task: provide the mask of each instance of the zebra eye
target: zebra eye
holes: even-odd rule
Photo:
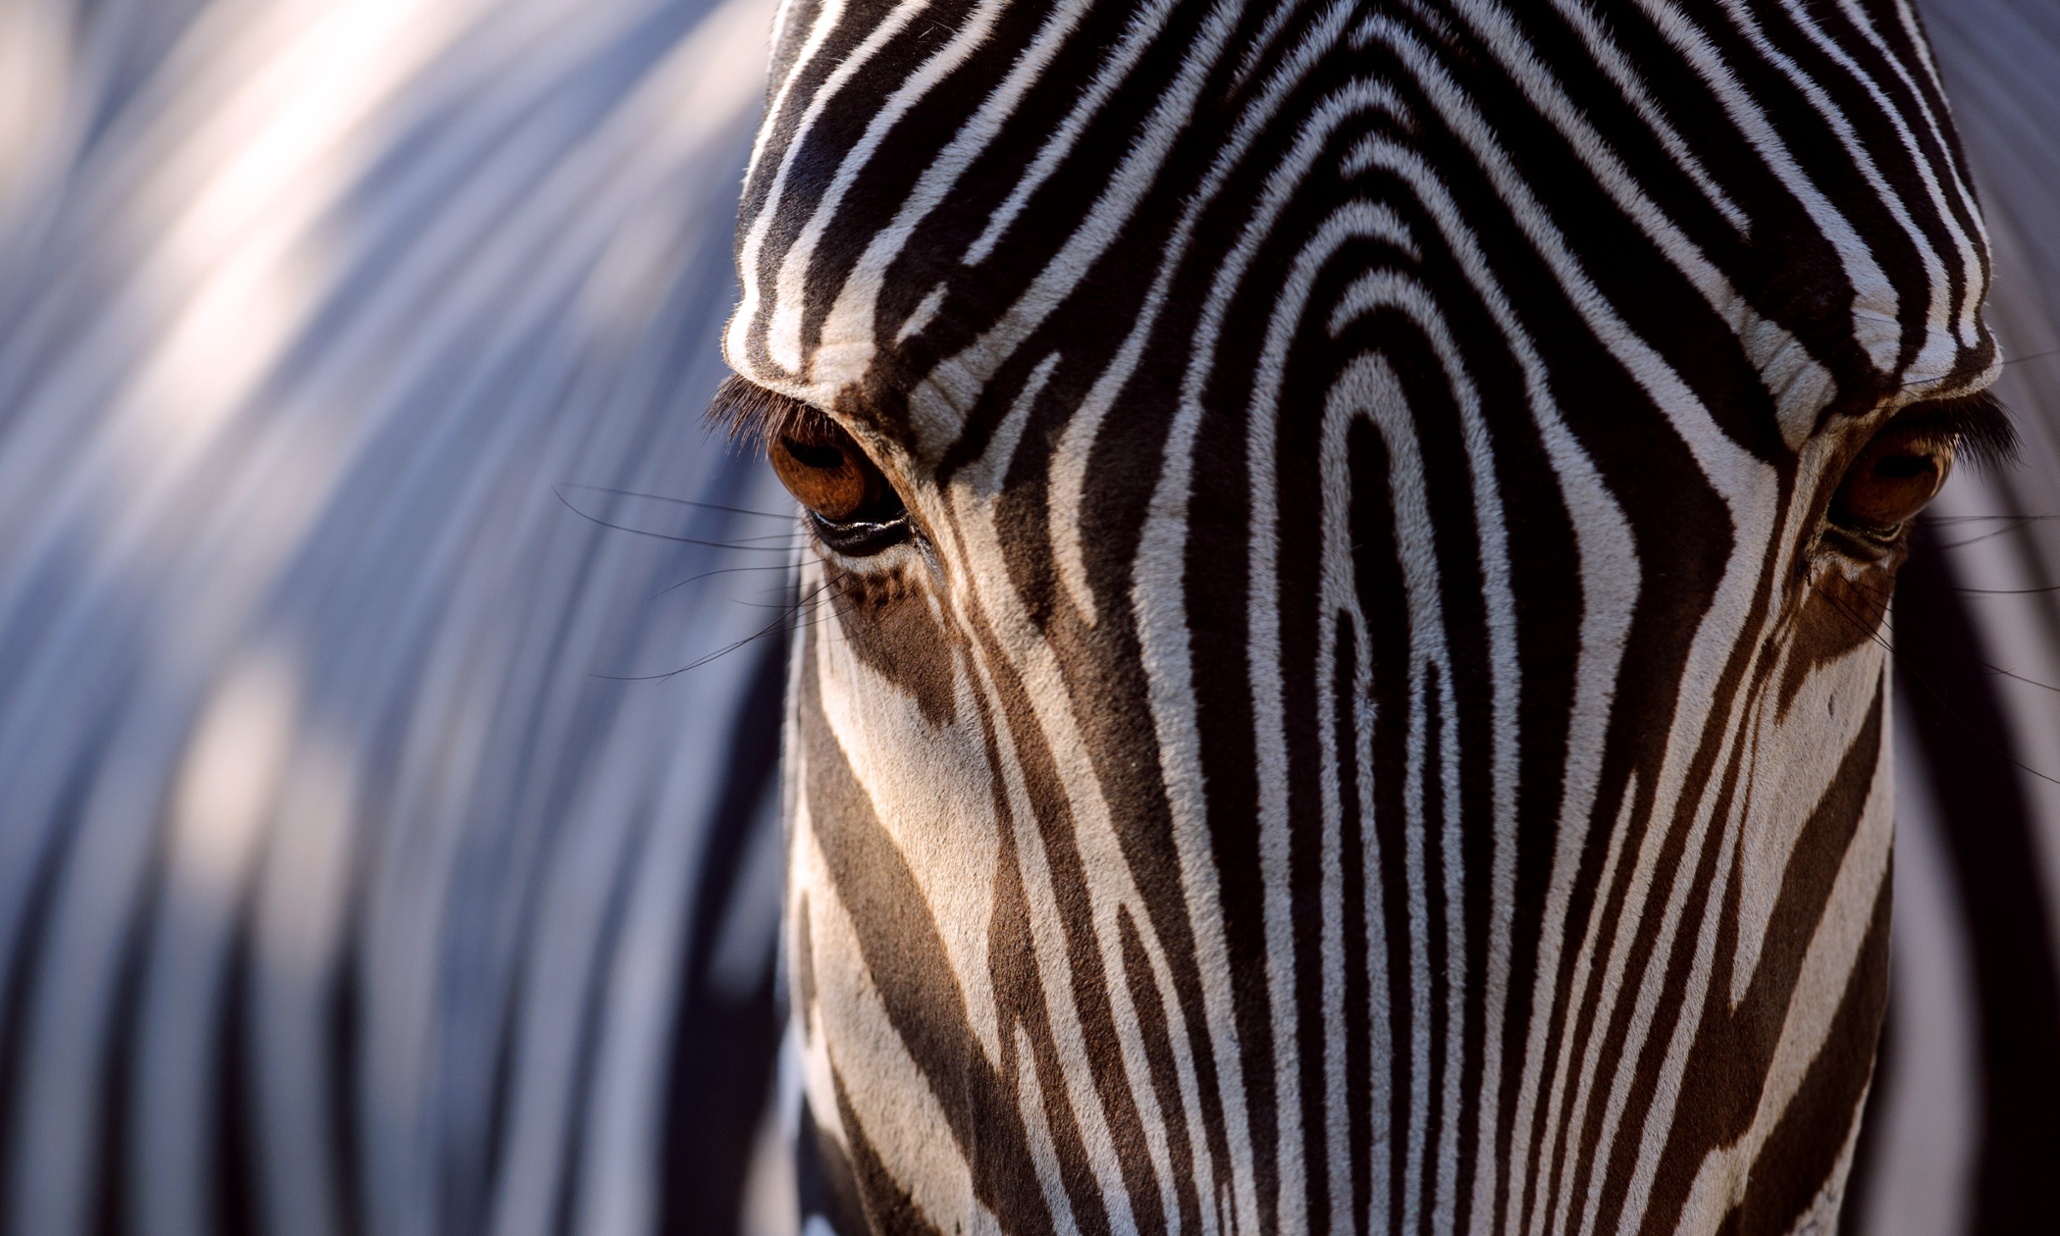
[[[905,504],[882,473],[842,428],[821,414],[792,417],[769,436],[767,447],[771,465],[784,486],[807,510],[816,534],[831,548],[849,556],[864,556],[882,551],[907,538],[909,526]]]
[[[1890,426],[1877,434],[1851,466],[1831,504],[1830,518],[1844,528],[1877,538],[1894,536],[1937,495],[1952,469],[1959,434],[1933,425]]]

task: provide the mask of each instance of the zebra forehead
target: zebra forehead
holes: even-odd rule
[[[1629,2],[1511,8],[1478,0],[1266,5],[1176,0],[1140,5],[788,1],[778,17],[768,106],[748,173],[737,242],[743,296],[723,339],[730,365],[756,384],[844,415],[933,457],[960,434],[999,373],[1023,378],[1055,354],[1092,357],[1067,387],[1078,398],[1177,398],[1180,381],[1140,379],[1152,353],[1185,349],[1150,328],[1170,299],[1215,298],[1219,317],[1262,323],[1266,307],[1240,301],[1353,207],[1374,206],[1382,222],[1331,253],[1346,265],[1404,270],[1441,310],[1465,300],[1503,336],[1524,334],[1545,301],[1567,309],[1656,401],[1723,398],[1695,373],[1715,333],[1742,359],[1790,450],[1836,411],[1865,412],[1976,390],[1993,378],[2000,356],[1979,315],[1988,280],[1986,237],[1914,14],[1899,1],[1818,12],[1750,1],[1689,11]],[[1465,347],[1514,346],[1473,334]]]

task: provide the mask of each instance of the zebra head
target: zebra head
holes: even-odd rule
[[[1658,0],[1029,3],[790,0],[778,19],[769,103],[747,176],[737,249],[743,287],[718,414],[761,433],[811,532],[790,698],[788,951],[792,1013],[822,1205],[845,1231],[1100,1233],[1792,1231],[1835,1214],[1884,1003],[1891,827],[1885,610],[1908,521],[1941,484],[1958,441],[2004,433],[1980,393],[1999,361],[1980,316],[1988,265],[1978,212],[1916,17],[1902,0]]]

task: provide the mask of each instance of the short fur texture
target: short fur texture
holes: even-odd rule
[[[2007,435],[1978,393],[2000,359],[1979,314],[1989,275],[1980,219],[1915,15],[1902,3],[1496,3],[788,4],[738,234],[744,289],[725,352],[746,382],[836,417],[902,493],[915,533],[884,553],[813,555],[804,585],[824,606],[798,644],[789,732],[789,951],[819,1207],[841,1232],[1791,1232],[1836,1218],[1885,1000],[1891,817],[1884,613],[1903,548],[1826,535],[1827,509],[1850,461],[1897,417],[1930,415],[1994,447]]]

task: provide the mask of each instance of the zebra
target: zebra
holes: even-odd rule
[[[783,1232],[780,1124],[800,1118],[789,1068],[764,1112],[778,1024],[771,964],[781,845],[766,774],[779,732],[785,515],[777,479],[701,435],[694,417],[719,379],[736,181],[749,155],[773,6],[766,0],[431,0],[336,7],[256,0],[129,4],[0,4],[0,317],[0,1227],[20,1232],[711,1232]],[[2036,681],[2056,682],[2045,526],[1994,523],[2052,509],[2056,250],[2049,80],[2060,38],[2041,0],[1969,0],[1923,10],[1998,254],[1988,319],[2006,345],[2001,390],[2026,437],[2023,470],[1956,474],[1934,536],[1914,540],[1896,621],[1898,831],[1890,1029],[1869,1095],[1842,1224],[1873,1235],[2049,1227],[2053,1044],[2028,995],[2053,974],[2051,939],[2018,925],[2060,886],[2039,861],[2056,805],[2009,757],[2051,773],[2053,721]],[[1930,639],[1910,600],[1943,605],[1961,639]],[[1925,721],[1922,679],[1953,702],[1943,727]]]
[[[810,529],[786,734],[789,995],[809,1205],[835,1232],[1825,1232],[1837,1222],[1887,998],[1892,808],[1887,605],[1912,525],[1960,456],[2008,456],[2012,429],[1987,390],[2003,359],[1981,313],[1991,275],[1979,207],[1917,15],[1908,4],[1383,2],[856,5],[787,0],[776,22],[767,106],[746,174],[736,245],[742,295],[722,341],[733,370],[710,415],[763,447]]]

